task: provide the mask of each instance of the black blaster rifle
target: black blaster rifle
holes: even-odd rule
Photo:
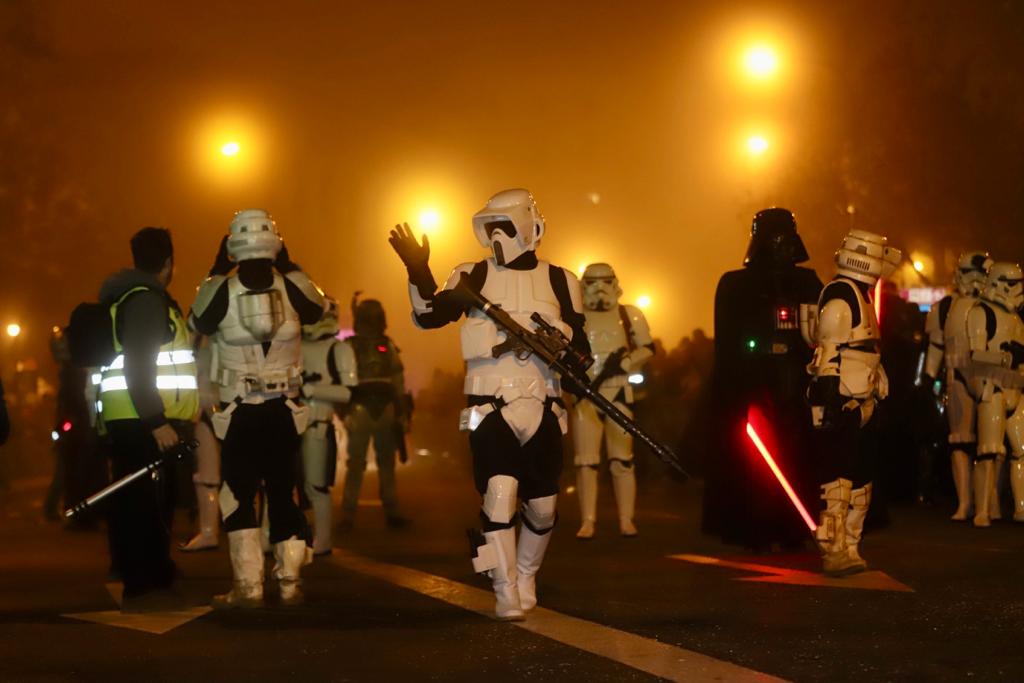
[[[65,517],[69,519],[90,510],[97,504],[138,479],[153,474],[162,467],[183,458],[194,451],[198,447],[198,443],[195,439],[185,442],[181,442],[172,448],[162,453],[160,457],[138,470],[116,481],[65,511]]]
[[[570,346],[570,341],[560,330],[549,324],[539,313],[533,312],[531,319],[538,327],[535,332],[527,330],[502,309],[468,286],[466,280],[467,276],[463,274],[457,287],[472,303],[477,308],[502,329],[523,351],[535,356],[575,386],[575,390],[628,433],[644,442],[660,460],[673,469],[685,479],[689,476],[672,450],[657,441],[594,387],[585,372],[593,363],[593,359]]]

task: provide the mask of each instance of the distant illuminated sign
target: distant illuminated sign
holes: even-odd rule
[[[913,287],[905,289],[900,292],[900,296],[905,300],[918,306],[921,311],[928,311],[936,303],[946,296],[950,290],[946,287]]]

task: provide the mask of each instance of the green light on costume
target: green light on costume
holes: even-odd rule
[[[757,345],[757,343],[755,339],[749,339],[746,343],[748,349],[752,351],[756,349]]]

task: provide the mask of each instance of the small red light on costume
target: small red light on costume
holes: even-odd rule
[[[62,431],[65,432],[69,432],[72,428],[72,423],[69,421],[65,421],[62,425]]]
[[[384,345],[379,345],[378,344],[377,349],[380,353],[386,353],[388,348]]]
[[[778,316],[781,321],[787,321],[790,319],[791,315],[790,309],[783,307],[778,310]]]

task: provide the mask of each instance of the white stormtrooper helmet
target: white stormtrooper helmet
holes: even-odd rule
[[[485,207],[476,213],[473,218],[473,226],[476,237],[481,245],[491,249],[497,264],[502,266],[512,262],[525,252],[535,250],[545,230],[544,220],[530,192],[524,189],[509,189],[498,193],[489,199]]]
[[[282,248],[282,242],[273,219],[267,211],[260,209],[246,209],[236,213],[229,227],[229,235],[227,243],[228,254],[232,261],[237,262],[255,259],[274,259]]]
[[[985,285],[989,269],[993,266],[993,261],[987,252],[977,251],[969,251],[961,254],[958,260],[957,270],[954,276],[954,282],[958,292],[962,296],[978,296]]]
[[[990,268],[982,295],[985,300],[998,304],[1011,312],[1015,311],[1024,305],[1024,274],[1018,264],[1010,262],[996,262]]]
[[[622,293],[617,277],[612,267],[605,263],[596,263],[586,266],[582,276],[583,296],[584,305],[588,310],[597,311],[607,311],[617,306]]]
[[[880,278],[888,278],[903,258],[900,250],[887,246],[887,239],[883,236],[867,231],[855,229],[850,231],[835,255],[835,260],[839,274],[872,286]]]
[[[303,326],[302,329],[303,338],[308,341],[314,341],[337,336],[340,330],[339,313],[339,309],[337,301],[330,297],[325,297],[325,311],[321,319],[315,323]]]

